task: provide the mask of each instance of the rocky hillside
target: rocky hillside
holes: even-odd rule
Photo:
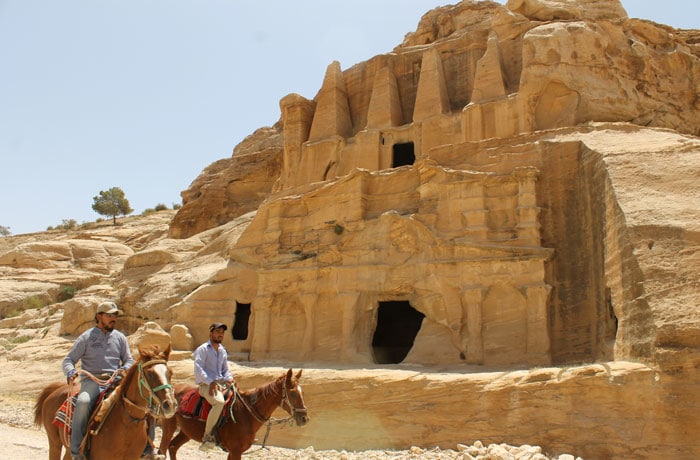
[[[573,452],[585,458],[683,458],[700,457],[700,445],[693,435],[700,427],[700,315],[697,307],[700,294],[700,172],[700,34],[628,17],[619,0],[512,0],[505,4],[467,1],[430,10],[396,49],[344,70],[330,62],[321,88],[313,101],[293,94],[280,100],[281,120],[273,127],[260,128],[235,148],[233,156],[208,166],[184,192],[182,209],[94,224],[72,232],[49,232],[0,238],[0,335],[5,363],[60,359],[73,337],[91,324],[96,303],[114,298],[125,311],[120,327],[132,336],[149,320],[170,333],[179,379],[188,379],[192,346],[206,339],[206,325],[215,320],[231,324],[225,342],[242,380],[255,386],[287,367],[303,368],[314,422],[302,431],[282,432],[274,439],[280,446],[349,449],[428,447],[454,448],[457,443],[535,444],[552,453]]]

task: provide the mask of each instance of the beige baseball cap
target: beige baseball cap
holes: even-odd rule
[[[122,314],[122,313],[114,302],[111,302],[107,301],[109,302],[104,302],[100,304],[97,308],[97,313],[116,314]]]

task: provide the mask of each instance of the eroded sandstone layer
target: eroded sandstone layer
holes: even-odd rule
[[[700,34],[628,17],[618,0],[511,0],[506,4],[468,1],[431,10],[395,50],[342,70],[338,62],[330,63],[318,94],[311,100],[293,93],[280,100],[281,118],[275,126],[257,130],[235,148],[233,156],[208,166],[183,194],[183,207],[173,216],[150,216],[149,232],[128,227],[86,229],[76,234],[5,240],[0,253],[0,308],[5,314],[25,309],[29,298],[55,303],[66,284],[79,287],[76,297],[0,321],[7,331],[25,323],[34,327],[18,334],[35,338],[7,355],[13,360],[47,343],[55,348],[90,325],[95,301],[114,297],[126,312],[122,327],[133,333],[149,319],[167,330],[180,357],[207,338],[207,324],[218,320],[231,325],[224,343],[236,361],[255,363],[237,370],[248,385],[270,375],[259,363],[281,362],[308,369],[307,400],[318,423],[274,437],[279,445],[351,449],[440,445],[445,448],[472,441],[539,444],[550,452],[571,452],[589,458],[698,458],[700,338],[699,292],[700,190]]]

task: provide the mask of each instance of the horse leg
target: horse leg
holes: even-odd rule
[[[51,429],[47,427],[47,435],[49,443],[49,460],[60,460],[63,446],[59,436],[52,436]],[[67,456],[64,456],[64,460],[66,459],[70,460],[70,452],[66,451]]]
[[[61,454],[63,446],[60,442],[56,443],[52,442],[49,438],[49,460],[61,460]],[[70,460],[71,456],[69,451],[65,451],[64,460]]]
[[[59,428],[52,424],[53,417],[50,415],[52,412],[48,410],[45,410],[44,415],[43,425],[46,431],[49,445],[49,460],[60,460],[63,447],[64,447],[60,436]],[[64,460],[71,460],[71,457],[69,449],[67,449],[63,457]]]
[[[165,418],[161,420],[162,424],[162,434],[159,449],[162,454],[165,454],[168,450],[170,444],[174,434],[177,429],[177,421],[175,417],[170,418]]]
[[[171,460],[177,460],[176,453],[179,448],[188,441],[191,439],[181,430],[178,434],[170,443],[168,450],[169,455]]]

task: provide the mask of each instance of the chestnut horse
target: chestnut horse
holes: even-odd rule
[[[130,367],[110,398],[115,398],[111,410],[104,418],[102,425],[96,433],[92,433],[88,426],[89,447],[89,460],[118,460],[139,459],[148,441],[146,420],[149,415],[169,418],[173,416],[177,408],[177,403],[170,380],[173,372],[167,366],[170,348],[163,352],[156,346],[139,349],[140,358]],[[52,423],[57,412],[67,398],[70,385],[60,382],[54,382],[45,387],[37,398],[34,408],[34,423],[45,428],[49,442],[49,460],[60,460],[62,448],[66,448],[63,460],[70,460],[69,437],[62,433],[63,429]]]
[[[227,405],[224,414],[224,420],[217,430],[220,443],[228,452],[227,460],[240,460],[243,454],[254,442],[256,433],[264,423],[272,424],[271,415],[279,406],[289,413],[299,427],[308,423],[307,411],[303,398],[301,387],[298,382],[301,376],[301,370],[294,376],[290,368],[286,373],[269,383],[254,389],[237,393],[232,408]],[[160,449],[163,454],[167,449],[171,460],[177,460],[176,451],[190,439],[201,442],[205,427],[205,421],[182,415],[179,410],[174,418],[163,420],[163,431]],[[189,391],[196,387],[178,385],[175,390],[178,401]],[[180,430],[173,440],[172,437],[179,426]]]

